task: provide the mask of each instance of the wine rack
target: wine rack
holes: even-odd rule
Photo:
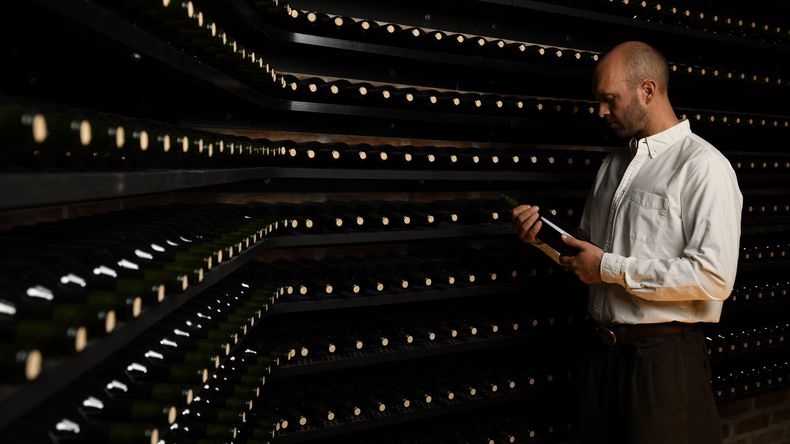
[[[6,442],[287,443],[565,442],[578,434],[572,409],[579,349],[590,333],[584,305],[585,287],[535,249],[514,238],[508,209],[498,201],[504,191],[572,224],[580,219],[589,187],[604,157],[625,144],[608,133],[588,92],[593,67],[607,49],[625,39],[648,40],[668,55],[675,112],[730,159],[745,196],[738,280],[720,323],[706,330],[717,401],[727,402],[790,387],[786,314],[790,284],[780,275],[787,266],[790,162],[783,143],[790,129],[787,42],[784,26],[725,1],[715,12],[702,2],[656,7],[659,2],[553,1],[376,2],[243,0],[35,0],[10,6],[1,46],[9,67],[0,74],[0,243],[5,254],[0,262],[0,429]],[[776,17],[788,11],[775,3]]]

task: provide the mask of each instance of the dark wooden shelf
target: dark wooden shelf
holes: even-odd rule
[[[360,352],[344,357],[334,357],[330,359],[318,360],[282,366],[273,369],[269,378],[273,380],[278,379],[356,367],[451,354],[491,348],[502,347],[519,344],[526,340],[522,334],[518,336],[507,336],[491,339],[469,338],[458,340],[444,340],[416,345],[400,346],[389,349],[381,349],[371,352]]]
[[[472,2],[509,7],[520,10],[545,13],[566,17],[571,17],[601,24],[618,26],[626,28],[632,28],[685,38],[706,40],[719,43],[723,46],[729,46],[736,45],[752,49],[766,51],[775,51],[783,53],[790,53],[790,45],[774,45],[747,38],[729,36],[721,34],[715,34],[691,29],[634,19],[629,17],[586,9],[566,6],[531,0],[474,0]]]
[[[407,303],[423,301],[431,301],[489,295],[512,293],[519,290],[523,291],[525,287],[523,283],[507,283],[509,284],[475,285],[456,288],[433,289],[372,296],[364,296],[349,298],[338,298],[319,300],[304,299],[296,302],[280,302],[276,304],[267,312],[267,316],[289,313],[299,313],[365,307]]]
[[[387,54],[388,56],[427,62],[481,68],[511,72],[518,72],[588,79],[591,75],[591,67],[573,67],[553,65],[537,65],[475,55],[456,54],[426,49],[420,49],[354,40],[349,40],[327,36],[310,34],[281,29],[271,25],[243,0],[228,0],[227,4],[232,6],[247,26],[265,38],[271,38],[282,42],[307,45],[330,49],[358,52],[369,54]]]
[[[546,182],[592,182],[593,174],[575,174],[571,176],[557,173],[484,170],[480,171],[341,169],[271,167],[231,169],[157,170],[120,172],[84,172],[42,173],[0,173],[0,209],[6,209],[30,207],[115,198],[164,192],[254,180],[278,178],[346,180],[429,181]]]
[[[329,437],[378,427],[449,414],[475,409],[495,406],[512,401],[523,400],[528,396],[527,392],[520,391],[498,395],[480,399],[459,401],[452,404],[409,409],[376,416],[369,419],[340,423],[336,425],[289,433],[272,439],[272,444],[285,444],[302,442],[310,440]]]

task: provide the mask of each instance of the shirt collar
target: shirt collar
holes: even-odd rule
[[[629,148],[633,158],[641,146],[645,146],[651,158],[655,158],[667,148],[691,133],[690,124],[688,120],[683,120],[672,127],[650,136],[641,139],[631,138],[629,142]]]

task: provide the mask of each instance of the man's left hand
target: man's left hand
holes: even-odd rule
[[[560,256],[559,260],[560,264],[572,270],[583,283],[589,284],[601,282],[600,267],[604,251],[598,247],[590,243],[569,236],[563,234],[562,239],[565,244],[581,251],[574,256]]]

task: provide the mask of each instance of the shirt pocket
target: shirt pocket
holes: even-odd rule
[[[667,223],[668,209],[668,198],[660,195],[644,191],[634,190],[629,197],[626,210],[625,219],[630,239],[650,245],[654,245],[658,242]]]

